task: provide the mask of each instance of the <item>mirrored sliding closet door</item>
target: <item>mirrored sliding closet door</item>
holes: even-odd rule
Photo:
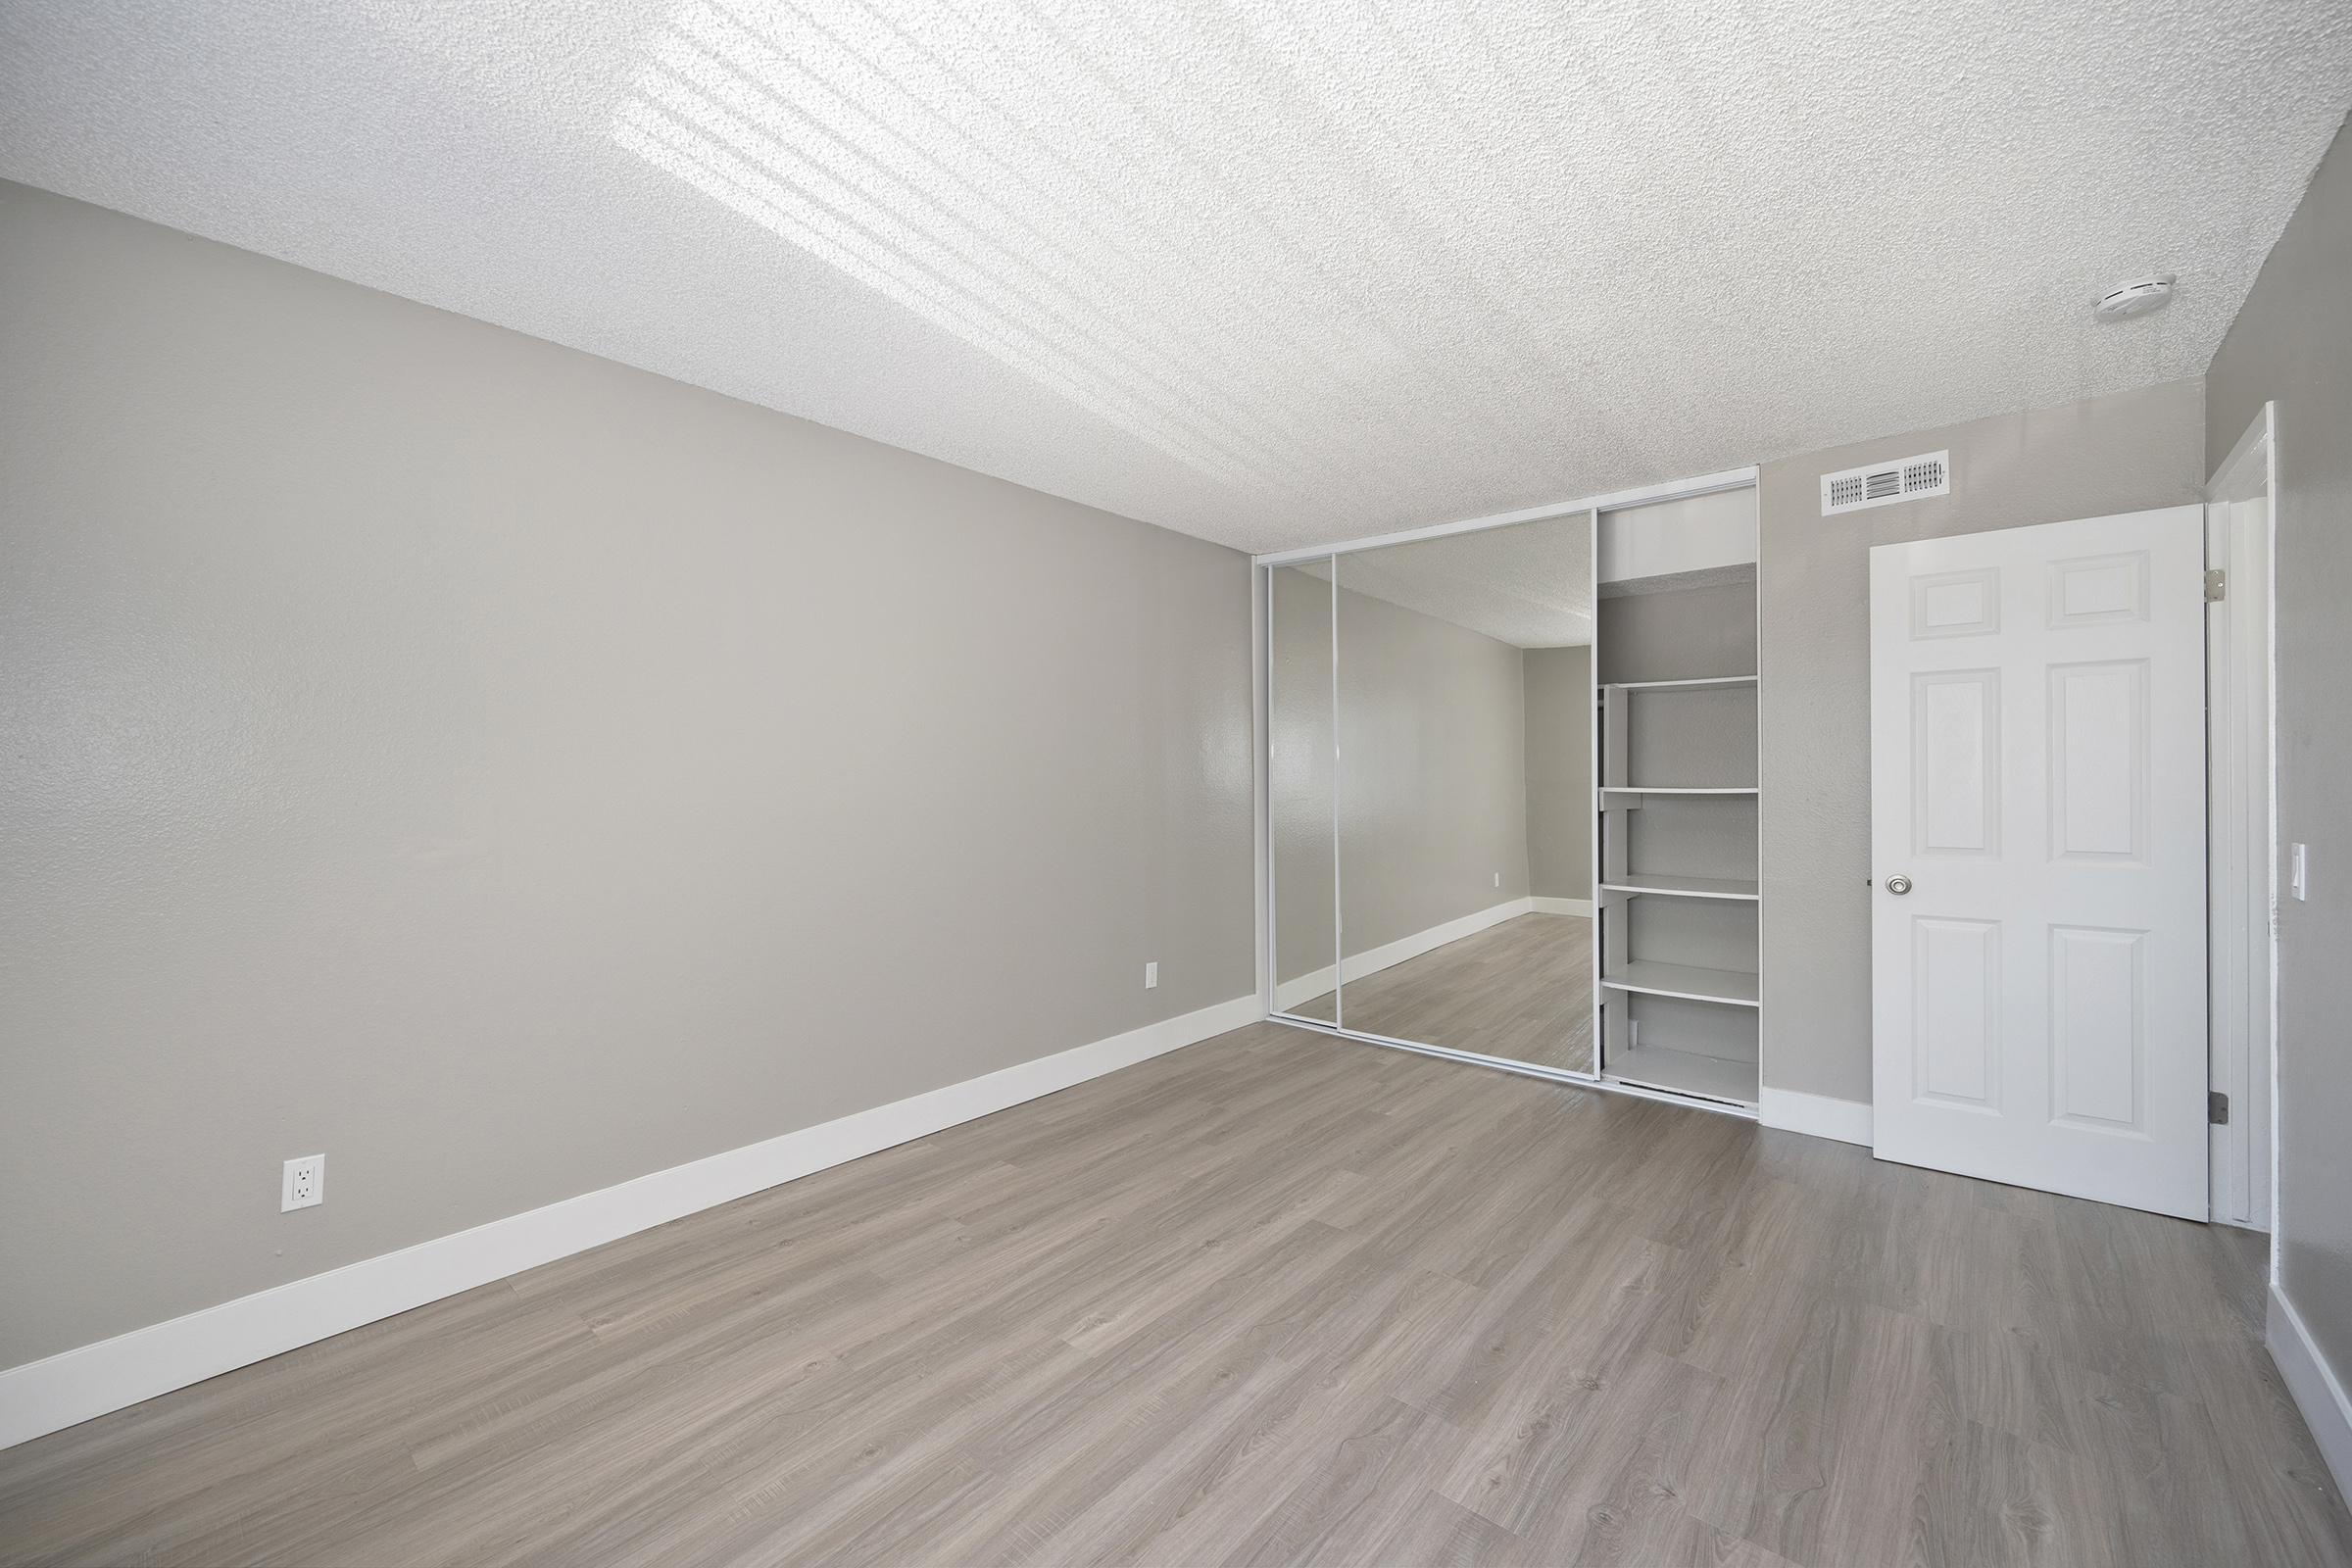
[[[1368,549],[1272,570],[1272,824],[1275,843],[1277,1009],[1384,1039],[1573,1075],[1593,1071],[1592,956],[1592,544],[1590,514]],[[1313,810],[1328,806],[1336,852],[1329,888],[1307,840]],[[1304,691],[1327,626],[1332,633],[1329,693]],[[1326,988],[1319,963],[1331,964],[1337,984]]]

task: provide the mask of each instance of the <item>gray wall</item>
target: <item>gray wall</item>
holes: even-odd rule
[[[1592,703],[1590,646],[1524,650],[1526,794],[1529,891],[1537,897],[1589,900],[1593,896],[1591,857],[1593,806],[1591,790],[1591,741]]]
[[[1339,727],[1342,921],[1346,950],[1351,956],[1528,893],[1522,650],[1474,631],[1342,588],[1339,604]]]
[[[1755,672],[1757,652],[1757,590],[1753,581],[1734,581],[1646,593],[1619,594],[1601,598],[1596,604],[1595,638],[1601,653],[1600,678],[1605,682],[1696,679]]]
[[[1764,1082],[1770,1087],[1854,1101],[1871,1099],[1869,875],[1868,551],[1871,545],[2179,505],[2201,499],[2205,441],[2201,383],[2190,379],[2055,407],[1879,439],[1765,464],[1760,474],[1759,647],[1761,704]],[[1818,476],[1826,471],[1949,447],[1955,472],[1953,495],[1826,518],[1820,514]]]
[[[1249,567],[1241,555],[264,259],[21,187],[0,186],[0,1364],[14,1364],[292,1279],[1251,993]],[[326,1204],[280,1215],[279,1161],[325,1151]]]
[[[1349,956],[1529,893],[1522,650],[1480,633],[1343,588],[1339,591],[1339,794],[1342,912]],[[1273,572],[1271,823],[1276,874],[1276,966],[1285,981],[1333,963],[1328,817],[1314,814],[1331,788],[1311,760],[1330,751],[1329,681],[1329,631],[1316,604],[1329,582],[1287,568]]]
[[[2204,450],[2207,467],[2218,467],[2267,400],[2277,401],[2277,641],[2280,840],[2308,845],[2312,877],[2308,902],[2282,898],[2279,909],[2279,1096],[2278,1227],[2284,1288],[2340,1378],[2352,1373],[2352,131],[2340,131],[2209,368]]]
[[[1274,961],[1277,986],[1337,965],[1333,871],[1335,862],[1332,583],[1295,565],[1269,570],[1270,618],[1268,714],[1269,762],[1268,826],[1274,896]]]

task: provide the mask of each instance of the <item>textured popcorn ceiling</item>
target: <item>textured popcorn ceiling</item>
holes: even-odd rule
[[[0,172],[1123,513],[1256,550],[1346,538],[1720,468],[1838,442],[2200,373],[2352,96],[2352,5],[2317,0],[1905,4],[1796,0],[1048,3],[1044,0],[17,0],[0,10]],[[2145,321],[2094,329],[2088,298],[2131,273],[2178,270],[2180,303]]]
[[[1594,591],[1590,513],[1575,513],[1560,517],[1348,553],[1335,559],[1341,585],[1347,590],[1405,608],[1525,649],[1590,644]],[[1330,581],[1334,567],[1331,560],[1314,559],[1297,564],[1306,573]]]

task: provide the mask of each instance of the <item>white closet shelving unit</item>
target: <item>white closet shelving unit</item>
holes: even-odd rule
[[[1753,1108],[1759,1098],[1760,1026],[1757,729],[1751,530],[1745,562],[1714,560],[1705,568],[1604,581],[1594,647],[1596,684],[1595,1068],[1605,1081]],[[1657,536],[1688,521],[1670,514],[1653,519],[1626,517],[1624,526],[1652,529],[1636,555],[1674,560],[1674,540]]]

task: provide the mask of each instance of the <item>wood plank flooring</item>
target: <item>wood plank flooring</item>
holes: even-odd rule
[[[1874,1162],[1866,1152],[1701,1112],[1544,1083],[1264,1024],[519,1276],[0,1453],[0,1558],[13,1563],[363,1564],[1414,1564],[2288,1566],[2352,1562],[2352,1527],[2258,1340],[2261,1243],[2253,1236]]]
[[[1343,1011],[1346,1027],[1387,1037],[1577,1071],[1591,1071],[1593,990],[1592,921],[1586,916],[1524,914],[1345,985],[1337,1000],[1329,992],[1291,1009],[1299,1015],[1333,1022],[1335,1005]]]

